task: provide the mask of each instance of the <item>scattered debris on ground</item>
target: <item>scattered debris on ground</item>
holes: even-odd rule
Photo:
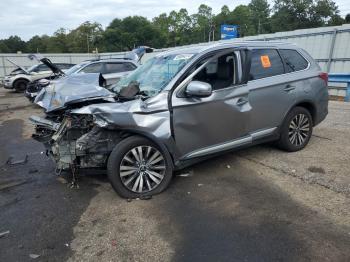
[[[10,230],[6,231],[0,233],[0,238],[7,236],[9,233],[10,235],[10,231],[8,231]]]

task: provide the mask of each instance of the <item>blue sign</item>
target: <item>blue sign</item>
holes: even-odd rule
[[[236,25],[229,25],[223,24],[225,25],[221,25],[221,39],[224,40],[236,38],[238,37],[238,26]]]

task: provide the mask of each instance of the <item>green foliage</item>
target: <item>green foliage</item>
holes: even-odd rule
[[[239,26],[239,33],[240,37],[251,35],[325,26],[340,25],[344,23],[350,23],[350,13],[343,19],[339,14],[339,9],[332,0],[276,0],[271,8],[267,0],[252,0],[248,5],[229,6],[224,5],[216,16],[210,6],[202,4],[198,7],[197,13],[190,15],[185,7],[177,11],[172,11],[168,14],[162,13],[151,21],[141,16],[131,16],[121,19],[115,18],[104,30],[100,23],[87,21],[71,31],[62,28],[58,29],[52,36],[33,36],[27,43],[17,36],[12,36],[7,39],[0,40],[0,53],[13,53],[19,51],[26,52],[55,53],[68,52],[83,53],[92,51],[105,52],[128,51],[139,45],[146,45],[156,48],[169,47],[203,42],[220,39],[220,24],[235,24]]]
[[[331,0],[275,0],[274,9],[274,13],[271,18],[271,26],[273,32],[280,31],[286,31],[304,28],[310,28],[331,25],[338,25],[343,23],[344,21],[339,15],[339,10],[335,3]]]
[[[271,33],[270,16],[271,10],[267,0],[252,0],[248,6],[250,10],[251,14],[251,20],[255,33],[259,34],[266,33]]]
[[[350,23],[350,13],[345,16],[345,21],[346,23]]]

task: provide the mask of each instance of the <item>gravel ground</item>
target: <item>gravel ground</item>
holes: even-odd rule
[[[42,146],[30,138],[32,128],[27,119],[31,114],[40,114],[41,110],[27,102],[22,95],[0,90],[0,235],[9,229],[10,233],[0,238],[0,261],[199,261],[350,261],[350,104],[339,102],[330,102],[330,113],[326,120],[314,129],[314,135],[306,149],[296,153],[285,153],[269,145],[258,146],[221,156],[196,165],[177,174],[190,173],[188,177],[176,176],[169,189],[149,200],[134,200],[129,202],[116,196],[105,175],[86,174],[79,179],[80,189],[69,189],[66,184],[67,176],[56,177],[52,162],[42,154]],[[29,154],[27,163],[10,167],[5,163],[10,155],[20,159]],[[40,255],[35,260],[29,254]]]

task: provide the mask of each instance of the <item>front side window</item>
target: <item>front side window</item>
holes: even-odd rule
[[[148,96],[152,96],[160,92],[187,63],[191,60],[194,54],[186,53],[184,54],[172,54],[154,57],[150,59],[144,64],[139,67],[131,73],[123,78],[114,86],[112,88],[115,92],[119,93],[121,89],[126,87],[132,84],[134,85],[138,85],[140,91],[148,95]]]
[[[95,63],[88,65],[79,72],[81,73],[100,73],[102,69],[102,64],[100,63]]]
[[[234,84],[234,62],[235,60],[233,52],[219,57],[212,60],[202,69],[194,76],[192,80],[204,82],[209,83],[212,87],[213,90],[216,90],[228,87]]]
[[[307,68],[308,64],[308,62],[300,53],[295,50],[289,49],[279,49],[280,53],[284,60],[286,65],[286,72],[290,72],[299,71]]]
[[[250,75],[249,79],[254,80],[277,75],[284,73],[284,66],[280,56],[277,51],[278,50],[272,49],[256,49],[252,51],[251,62]]]

